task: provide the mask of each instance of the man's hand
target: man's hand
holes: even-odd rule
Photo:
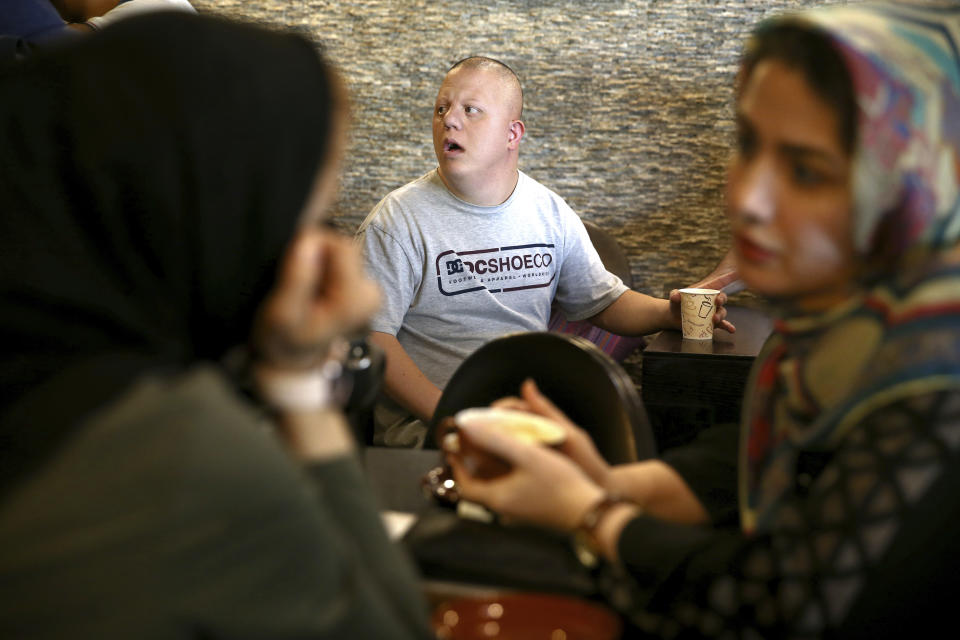
[[[716,310],[713,318],[714,326],[732,333],[736,331],[735,325],[726,320],[727,311],[724,305],[727,301],[727,293],[720,292],[715,299]],[[680,322],[681,312],[680,307],[681,295],[679,289],[674,289],[669,293],[670,309],[671,313],[679,327]]]

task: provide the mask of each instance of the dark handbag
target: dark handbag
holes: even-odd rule
[[[461,518],[452,510],[439,507],[423,513],[403,539],[425,578],[431,580],[523,590],[562,593],[586,597],[595,596],[598,592],[594,576],[573,554],[570,536],[532,526],[510,526]]]

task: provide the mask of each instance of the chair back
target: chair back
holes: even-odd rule
[[[531,377],[543,393],[571,419],[591,435],[601,455],[612,464],[631,462],[656,455],[654,440],[644,407],[631,378],[618,364],[589,341],[577,336],[547,332],[533,332],[508,335],[491,341],[470,355],[454,373],[444,390],[431,423],[431,439],[435,434],[440,421],[462,409],[487,405],[499,398],[518,395],[521,383]]]
[[[588,235],[606,270],[621,278],[625,285],[633,289],[634,283],[629,261],[623,249],[614,237],[593,222],[584,219],[583,223],[587,231]]]

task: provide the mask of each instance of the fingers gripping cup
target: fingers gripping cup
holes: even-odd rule
[[[713,336],[714,324],[713,319],[715,311],[715,298],[720,292],[714,289],[687,288],[680,290],[681,300],[681,324],[684,339],[701,340],[711,340]]]
[[[553,447],[561,446],[567,436],[563,427],[551,420],[525,411],[495,408],[472,408],[458,412],[452,421],[446,423],[450,428],[442,437],[444,450],[457,452],[469,474],[478,478],[492,478],[510,471],[510,463],[500,457],[475,445],[463,430],[456,430],[457,426],[477,424],[489,428],[521,441]]]

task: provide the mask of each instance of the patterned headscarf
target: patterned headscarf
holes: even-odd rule
[[[960,229],[960,7],[911,6],[900,4],[833,7],[775,19],[808,26],[825,34],[839,51],[852,80],[857,103],[856,145],[852,157],[854,245],[865,261],[882,267],[883,278],[873,280],[854,298],[820,316],[783,318],[755,365],[745,406],[741,486],[742,523],[746,531],[769,529],[781,499],[797,486],[800,462],[819,452],[826,456],[849,428],[870,411],[907,396],[960,385],[960,268],[946,264],[938,256],[957,245]]]

